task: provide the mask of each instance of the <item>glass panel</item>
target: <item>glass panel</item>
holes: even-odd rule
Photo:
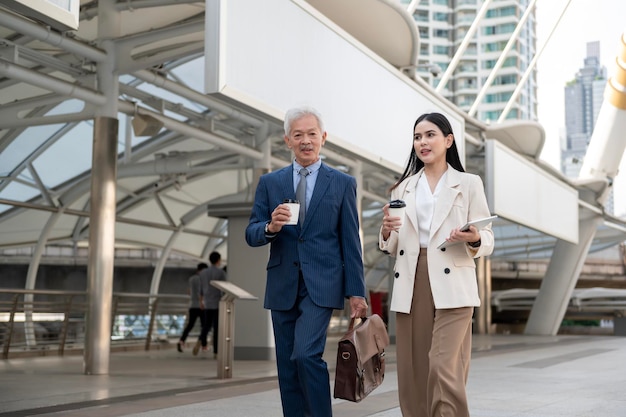
[[[46,115],[58,115],[63,114],[74,113],[82,111],[84,107],[84,103],[82,101],[75,99],[72,99],[64,101],[48,112]]]
[[[81,173],[91,169],[92,155],[93,129],[93,123],[90,121],[80,123],[73,129],[67,133],[54,144],[43,154],[35,160],[33,164],[42,180],[47,187],[53,187]]]
[[[12,182],[0,192],[0,198],[11,200],[20,201],[26,201],[40,194],[39,189],[16,182]]]
[[[449,53],[449,48],[448,46],[438,45],[434,45],[433,48],[433,53],[435,54],[439,54],[448,55]]]
[[[59,125],[49,126],[40,126],[28,128],[10,143],[4,151],[0,155],[0,175],[5,176],[10,173],[30,155],[38,148],[47,141],[50,136],[50,132],[57,129]]]
[[[428,11],[417,10],[414,14],[414,20],[417,22],[429,22]]]
[[[433,19],[436,21],[440,21],[447,22],[448,20],[448,14],[446,13],[438,12],[434,12],[433,15]]]

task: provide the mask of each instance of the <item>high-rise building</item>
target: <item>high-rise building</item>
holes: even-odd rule
[[[462,56],[453,74],[441,92],[447,98],[466,111],[470,111],[480,93],[483,96],[473,115],[483,121],[496,121],[502,113],[529,66],[536,52],[536,26],[534,9],[517,30],[529,5],[529,0],[496,0],[491,2]],[[429,64],[437,64],[444,73],[483,6],[483,0],[420,0],[413,14],[420,36],[420,44],[418,74],[434,86],[438,85],[441,76],[434,76],[430,70]],[[537,120],[537,89],[536,74],[534,68],[506,114],[507,119]],[[499,67],[488,88],[482,93],[482,89],[496,65]],[[399,0],[406,8],[411,4],[411,0]],[[502,53],[508,46],[508,52],[501,59]]]
[[[600,45],[598,41],[587,43],[587,55],[584,61],[584,67],[580,68],[576,74],[574,79],[568,82],[564,88],[565,120],[565,137],[561,145],[561,170],[567,176],[573,178],[578,176],[582,161],[587,149],[603,99],[603,93],[607,82],[606,73],[606,68],[600,65]]]
[[[561,141],[561,170],[567,177],[577,178],[592,135],[603,100],[607,79],[607,69],[600,64],[600,42],[587,42],[587,52],[583,67],[578,70],[574,79],[568,82],[564,88],[565,120],[565,136]],[[606,202],[605,210],[613,214],[613,193]]]

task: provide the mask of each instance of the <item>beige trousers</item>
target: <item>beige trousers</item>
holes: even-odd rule
[[[396,313],[396,345],[398,386],[400,407],[403,417],[469,417],[469,412],[465,387],[468,376],[471,352],[471,340],[473,307],[466,307],[451,309],[435,309],[429,281],[426,250],[421,249],[416,272],[411,314]]]

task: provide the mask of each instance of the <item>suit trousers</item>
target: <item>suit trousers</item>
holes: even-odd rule
[[[473,307],[465,307],[450,309],[435,309],[429,279],[426,249],[421,249],[417,265],[411,310],[410,314],[396,313],[396,344],[399,400],[403,417],[470,417],[465,388],[469,371],[471,351],[471,339]]]
[[[319,306],[312,302],[302,278],[300,276],[297,301],[290,310],[272,310],[271,314],[275,339],[279,386],[284,417],[332,417],[332,412],[329,375],[327,365],[323,358],[323,353],[325,348],[327,331],[333,309]]]
[[[203,348],[206,348],[208,344],[207,341],[209,331],[213,330],[212,337],[213,353],[217,355],[218,339],[219,315],[219,309],[203,309],[203,325],[202,330],[200,334],[199,339]]]
[[[202,328],[204,325],[204,316],[202,310],[199,308],[189,308],[188,316],[187,319],[187,323],[185,327],[181,336],[180,341],[185,342],[190,332],[193,328],[195,324],[197,319],[200,318],[201,326]]]

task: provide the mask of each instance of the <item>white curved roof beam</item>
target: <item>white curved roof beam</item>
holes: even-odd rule
[[[61,211],[63,215],[72,216],[84,217],[88,218],[90,215],[89,211],[72,209],[61,207],[54,207],[40,204],[4,199],[0,198],[0,204],[8,205],[14,207],[32,210],[57,213]],[[162,230],[171,231],[176,230],[176,227],[152,221],[116,216],[116,222],[126,224],[147,227]],[[201,236],[222,238],[225,236],[216,234],[203,230],[199,230],[185,227],[184,232]],[[37,242],[35,241],[30,241],[26,242],[22,242],[19,246],[29,246]],[[61,239],[61,241],[67,241],[71,240],[69,236]],[[10,247],[16,247],[13,243]],[[58,237],[55,241],[59,241]]]
[[[132,75],[143,81],[151,84],[190,100],[201,104],[217,112],[251,125],[257,127],[263,126],[263,121],[223,103],[205,94],[200,93],[179,83],[174,82],[151,71],[145,70],[132,72]]]
[[[204,43],[202,39],[204,31],[204,20],[197,22],[193,22],[138,34],[131,37],[115,40],[116,50],[120,74],[126,73],[155,66],[170,61],[203,52],[204,48]],[[163,39],[172,39],[171,43],[163,45]],[[158,46],[150,48],[149,44],[157,44]],[[137,50],[133,54],[133,48]]]
[[[43,74],[25,67],[8,62],[0,59],[0,74],[12,78],[16,79],[28,84],[37,86],[46,90],[56,92],[64,96],[76,98],[87,102],[101,106],[106,102],[106,97],[96,91],[78,86],[77,85],[55,77]]]
[[[35,183],[41,194],[44,199],[49,205],[54,206],[55,204],[50,194],[48,189],[46,188],[37,171],[31,162],[27,164],[27,168],[31,175]]]
[[[25,128],[42,125],[77,122],[93,118],[95,111],[93,106],[89,103],[85,103],[81,111],[73,113],[49,116],[44,115],[61,103],[73,99],[54,93],[47,93],[42,95],[21,99],[2,105],[0,109],[0,124],[7,129],[18,129],[15,136],[19,135]],[[7,134],[2,137],[7,139]]]
[[[520,154],[526,155],[534,159],[538,159],[545,143],[545,131],[540,123],[528,120],[507,120],[501,123],[488,126],[484,136],[489,139],[495,139],[504,144],[509,148]]]

